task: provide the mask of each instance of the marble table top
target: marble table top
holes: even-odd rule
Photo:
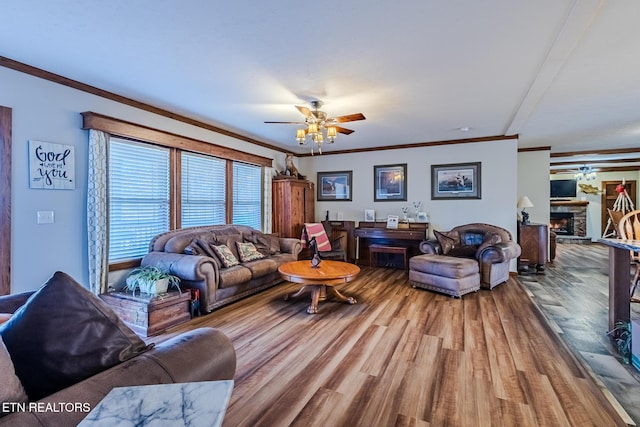
[[[640,251],[640,240],[629,240],[609,238],[599,239],[598,242],[609,246],[632,251]]]
[[[147,426],[170,427],[186,426],[193,427],[206,427],[221,426],[227,406],[229,402],[234,384],[233,379],[224,381],[215,381],[119,387],[114,388],[104,398],[87,416],[79,425],[85,427],[110,427]]]

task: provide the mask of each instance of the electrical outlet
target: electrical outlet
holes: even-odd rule
[[[38,211],[37,214],[37,224],[49,224],[54,223],[54,212],[52,211]]]

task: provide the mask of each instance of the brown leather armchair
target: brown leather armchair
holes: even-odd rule
[[[481,288],[490,289],[508,280],[510,263],[512,259],[516,259],[521,254],[521,248],[513,239],[511,233],[506,229],[492,225],[480,223],[473,223],[455,227],[447,232],[441,232],[435,231],[436,239],[421,242],[420,249],[424,254],[435,254],[476,259],[479,264]]]

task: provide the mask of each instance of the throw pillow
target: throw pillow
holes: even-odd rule
[[[224,245],[216,245],[211,247],[215,253],[224,267],[228,268],[239,264],[238,260],[228,246]]]
[[[303,240],[304,247],[308,247],[308,241],[309,243],[314,236],[316,238],[316,242],[318,246],[318,251],[322,252],[325,251],[331,251],[331,245],[329,241],[328,237],[322,224],[320,223],[305,223],[304,225],[302,242]],[[305,229],[306,231],[306,237],[305,234]]]
[[[37,400],[85,379],[144,352],[151,348],[120,320],[106,303],[86,289],[65,273],[57,272],[14,313],[10,320],[0,326],[0,334],[13,361],[16,374],[21,381],[30,400]]]
[[[257,250],[253,243],[247,242],[248,243],[236,242],[237,247],[241,263],[242,262],[246,262],[264,258],[265,256]]]
[[[498,243],[501,243],[501,238],[499,234],[490,232],[491,233],[486,233],[484,238],[483,241],[478,248],[476,253],[479,255],[481,251],[490,246],[492,246]]]
[[[0,338],[0,384],[3,384],[0,388],[0,406],[4,406],[3,403],[22,403],[27,401],[28,399],[24,389],[19,379],[16,375],[14,365],[1,337]],[[8,414],[0,409],[0,417]]]
[[[437,240],[441,247],[443,254],[448,254],[454,248],[460,245],[460,239],[458,231],[452,231],[444,232],[434,231],[434,234]]]
[[[202,249],[198,246],[197,239],[193,239],[184,249],[184,253],[190,255],[202,255],[203,253]]]
[[[253,243],[256,249],[261,253],[266,256],[271,255],[269,238],[263,234],[259,232],[254,232],[243,236],[245,242]]]

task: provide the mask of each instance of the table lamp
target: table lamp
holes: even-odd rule
[[[525,208],[531,207],[535,207],[527,196],[522,196],[519,200],[517,204],[517,209],[522,209],[521,213],[522,217],[522,224],[526,225],[529,224],[529,215],[525,210]]]

